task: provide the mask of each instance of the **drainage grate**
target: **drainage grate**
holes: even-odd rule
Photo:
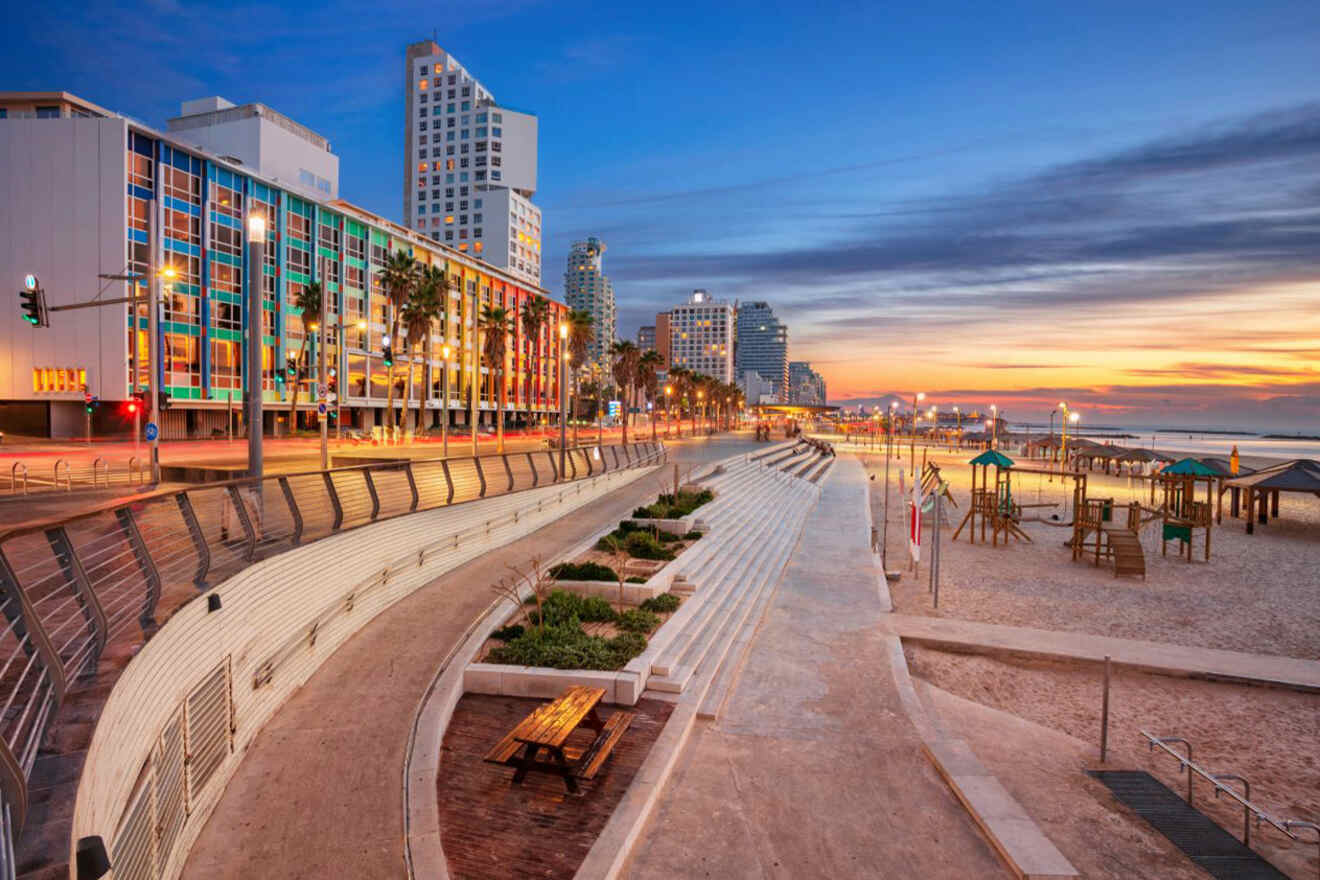
[[[1195,863],[1212,876],[1221,880],[1288,880],[1285,875],[1159,781],[1145,771],[1087,771],[1091,775],[1105,784],[1120,801],[1132,809],[1179,848]]]

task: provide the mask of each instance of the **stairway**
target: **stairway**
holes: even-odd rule
[[[1138,536],[1130,531],[1117,529],[1106,529],[1105,533],[1115,561],[1115,576],[1131,575],[1145,577],[1146,573],[1144,551]]]

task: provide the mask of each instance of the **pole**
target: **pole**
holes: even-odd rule
[[[444,359],[442,387],[442,453],[444,458],[448,458],[448,422],[449,400],[448,380],[449,376],[449,349],[446,345],[443,350]]]
[[[1109,717],[1110,686],[1111,676],[1111,656],[1105,655],[1104,662],[1103,693],[1102,700],[1101,735],[1100,757],[1101,763],[1105,763],[1107,755],[1108,723]]]
[[[939,571],[941,559],[941,545],[940,524],[942,508],[939,483],[937,479],[934,489],[935,498],[933,514],[934,514],[931,571],[932,569],[933,605],[936,610],[939,606]]]
[[[248,264],[247,281],[248,307],[247,334],[248,356],[244,379],[247,394],[246,419],[247,423],[249,476],[256,478],[256,491],[260,493],[260,480],[263,475],[263,421],[262,412],[263,382],[262,373],[263,301],[264,249],[266,233],[265,218],[254,214],[248,218]]]
[[[232,442],[233,437],[232,434],[233,425],[232,410],[232,390],[226,397],[226,415],[227,419],[226,432],[227,442]]]
[[[885,464],[884,507],[882,527],[882,567],[887,577],[888,570],[887,563],[887,532],[889,517],[890,460],[892,456],[893,420],[891,415],[888,438],[888,442],[886,446]]]
[[[322,412],[323,407],[328,408],[327,395],[328,386],[326,372],[326,342],[328,334],[328,302],[330,294],[325,279],[325,256],[319,256],[318,277],[322,285],[321,306],[316,339],[318,356],[317,381],[318,397],[318,417],[320,433],[320,451],[321,467],[323,471],[329,469],[328,443],[328,411]],[[411,371],[411,360],[408,367]]]
[[[159,328],[159,305],[160,299],[157,293],[157,286],[161,283],[158,275],[148,287],[149,379],[149,391],[150,421],[156,425],[156,434],[150,441],[151,478],[154,485],[160,483],[159,440],[161,431],[158,386],[157,377],[162,374],[161,370]]]
[[[478,401],[480,390],[479,384],[480,380],[479,363],[480,333],[478,325],[479,316],[477,310],[476,294],[474,292],[471,313],[472,370],[471,375],[470,414],[471,446],[473,458],[478,455]]]
[[[567,420],[567,380],[565,368],[568,364],[567,351],[561,351],[560,356],[561,368],[559,372],[560,410],[560,434],[558,468],[560,479],[564,479],[565,458],[566,454]]]

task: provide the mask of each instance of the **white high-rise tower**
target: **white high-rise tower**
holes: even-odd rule
[[[428,40],[409,45],[406,52],[405,88],[406,94],[404,214],[407,225],[430,238],[469,253],[540,287],[541,283],[542,212],[529,201],[536,191],[538,126],[537,116],[501,107],[486,88],[435,42]]]

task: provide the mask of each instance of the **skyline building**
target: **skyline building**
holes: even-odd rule
[[[657,329],[655,325],[644,325],[639,328],[637,336],[637,344],[639,349],[643,352],[656,349]]]
[[[611,347],[616,339],[616,309],[612,283],[603,270],[603,254],[608,247],[595,236],[582,241],[574,242],[567,257],[564,277],[565,301],[570,309],[579,309],[590,313],[593,319],[593,338],[588,347],[588,361],[607,366]]]
[[[789,363],[789,387],[788,404],[823,405],[827,403],[827,393],[825,381],[821,375],[813,370],[809,362],[803,361],[797,361]]]
[[[775,315],[770,305],[764,301],[752,301],[737,304],[735,359],[737,373],[740,377],[749,371],[754,371],[774,388],[772,394],[781,402],[786,402],[789,377],[788,356],[788,329]]]
[[[160,428],[165,438],[209,437],[240,411],[246,386],[250,216],[264,216],[267,234],[260,271],[264,304],[261,383],[268,432],[288,417],[294,383],[299,383],[298,412],[315,419],[317,381],[324,381],[339,396],[334,411],[344,425],[366,428],[383,423],[390,381],[395,383],[394,405],[424,412],[424,424],[438,424],[445,411],[455,425],[468,423],[468,391],[478,376],[477,410],[482,421],[492,421],[499,396],[496,378],[477,362],[472,317],[487,303],[519,312],[532,299],[550,299],[546,290],[341,200],[264,176],[254,166],[195,147],[195,129],[165,133],[62,93],[0,93],[0,190],[7,195],[0,211],[0,276],[21,279],[29,272],[38,278],[52,308],[102,295],[109,300],[133,295],[133,282],[97,276],[132,274],[145,278],[135,319],[126,303],[59,313],[49,329],[33,328],[15,312],[0,318],[0,410],[10,431],[80,437],[85,429],[84,393],[102,401],[90,420],[95,433],[123,433],[133,426],[116,403],[147,387],[151,369],[171,403]],[[387,256],[401,250],[447,274],[444,313],[432,328],[428,354],[395,349],[393,370],[385,366],[382,346],[392,315],[382,282]],[[558,325],[567,309],[551,299],[551,318],[537,340],[524,340],[519,320],[506,352],[504,413],[558,414]],[[331,325],[326,377],[317,377],[315,340],[309,340],[301,376],[285,367],[303,348],[305,320],[296,304],[299,293],[314,280],[325,288]],[[159,364],[150,365],[147,284],[159,294]],[[450,400],[441,400],[446,369]],[[446,344],[452,349],[448,365],[441,353]]]
[[[733,305],[727,302],[713,299],[706,290],[696,289],[686,302],[675,307],[669,312],[670,366],[681,367],[710,376],[727,384],[734,379],[734,354],[735,310]]]
[[[534,115],[505,107],[451,55],[431,39],[410,44],[405,51],[405,137],[403,198],[404,223],[420,234],[474,256],[536,286],[542,283],[541,253],[543,237],[541,211],[531,201],[537,187],[538,118]]]

